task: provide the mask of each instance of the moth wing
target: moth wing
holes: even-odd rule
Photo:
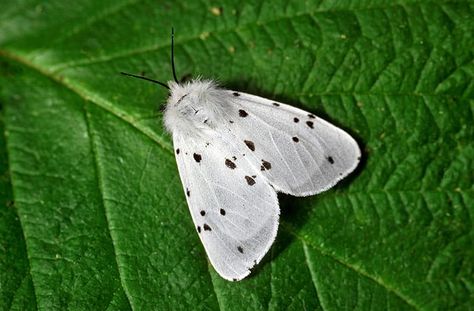
[[[213,132],[209,138],[191,138],[177,133],[172,135],[179,172],[192,218],[210,261],[215,269],[223,278],[234,281],[242,279],[248,275],[253,267],[264,257],[276,237],[279,219],[279,208],[276,192],[261,175],[241,154],[230,142],[225,141],[223,137],[217,137],[219,132]]]
[[[297,196],[304,196],[316,194],[329,189],[355,169],[359,162],[361,153],[357,142],[347,133],[341,129],[303,110],[287,105],[249,94],[226,91],[235,111],[230,111],[227,116],[231,130],[238,138],[242,147],[247,149],[248,153],[253,159],[254,166],[258,167],[271,184],[279,191]]]

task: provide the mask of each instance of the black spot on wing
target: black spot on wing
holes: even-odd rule
[[[262,159],[262,166],[265,168],[263,169],[270,170],[272,166],[271,167],[271,163]]]
[[[236,167],[236,164],[232,161],[228,159],[225,160],[225,164],[228,168],[233,169],[237,168]]]
[[[255,145],[252,141],[246,140],[244,140],[244,142],[251,151],[255,151]]]
[[[241,95],[237,92],[233,92],[232,94],[237,97]]]
[[[328,156],[327,159],[330,164],[334,164],[334,159],[330,156]]]
[[[222,216],[226,215],[226,211],[224,209],[220,209],[220,213]]]
[[[239,116],[242,117],[247,117],[248,115],[248,113],[244,110],[240,109],[239,112]]]
[[[186,189],[186,194],[189,198],[190,196],[190,191],[187,187]]]
[[[249,176],[245,176],[245,178],[247,182],[250,186],[254,185],[256,183],[254,179],[255,178],[253,178]]]
[[[309,118],[314,119],[315,117],[316,116],[312,114],[308,114],[308,116]]]
[[[295,142],[299,142],[299,138],[295,136],[296,137],[292,137],[292,140]]]
[[[193,156],[194,160],[199,163],[201,161],[202,157],[200,154],[194,153]]]
[[[201,216],[205,216],[206,212],[203,210],[201,210],[200,213]]]
[[[309,127],[312,129],[314,128],[314,123],[311,121],[307,121],[306,123],[308,126]]]
[[[203,227],[205,231],[212,231],[212,230],[209,225],[205,224],[204,223]]]
[[[201,233],[201,227],[199,226],[197,226],[197,229],[198,233]]]
[[[240,246],[238,246],[237,249],[239,252],[243,254],[243,248]]]
[[[296,123],[300,122],[298,121],[300,120],[296,117],[294,117],[293,121]]]
[[[180,153],[180,149],[178,147],[176,150],[176,154],[179,154]]]
[[[272,104],[277,107],[281,105],[280,104],[275,102],[272,103]]]

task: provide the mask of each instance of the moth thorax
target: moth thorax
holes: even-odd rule
[[[217,88],[211,81],[198,81],[194,80],[189,83],[182,84],[170,83],[170,88],[171,92],[166,109],[165,116],[165,124],[168,130],[172,132],[177,131],[190,133],[198,131],[213,129],[219,124],[219,119],[222,102],[226,101],[221,98],[222,91]]]

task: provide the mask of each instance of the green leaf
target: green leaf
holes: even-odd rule
[[[472,223],[474,212],[474,100],[473,7],[471,1],[299,1],[205,2],[147,1],[75,1],[6,0],[0,12],[0,100],[2,105],[0,147],[0,310],[202,310],[383,310],[468,310],[474,305],[474,233]],[[268,257],[248,279],[233,284],[220,278],[209,264],[190,217],[176,167],[169,135],[164,131],[158,106],[166,101],[166,90],[118,75],[120,71],[139,73],[164,81],[171,79],[169,56],[171,26],[176,29],[176,66],[180,77],[192,74],[217,79],[226,87],[279,100],[311,111],[350,131],[364,150],[363,163],[353,175],[325,194],[306,198],[280,196],[282,215],[278,237]]]

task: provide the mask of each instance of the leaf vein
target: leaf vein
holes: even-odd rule
[[[110,216],[107,210],[105,196],[105,191],[102,176],[102,170],[99,163],[99,156],[96,144],[96,137],[91,127],[91,122],[89,113],[85,104],[84,107],[84,114],[87,127],[87,131],[90,139],[91,150],[94,163],[95,173],[97,180],[100,198],[101,200],[109,235],[112,243],[113,250],[115,255],[114,257],[118,272],[121,285],[125,293],[127,301],[133,311],[133,306],[131,302],[131,296],[125,283],[124,277],[119,262],[117,254],[117,249],[115,243],[115,239],[111,229]]]
[[[291,225],[285,222],[281,222],[282,228],[299,240],[304,243],[310,246],[315,250],[319,252],[323,255],[331,259],[364,277],[371,280],[386,290],[392,293],[407,304],[417,310],[423,309],[417,305],[411,298],[403,294],[396,289],[385,282],[382,278],[372,275],[364,270],[353,265],[347,262],[333,254],[326,252],[320,247],[313,243],[309,240],[297,234],[296,230],[293,229]]]
[[[307,266],[310,273],[311,278],[318,300],[318,302],[321,307],[323,311],[329,310],[330,309],[326,306],[326,302],[324,302],[320,294],[321,290],[318,284],[315,271],[313,270],[311,265],[310,263],[307,245],[306,245],[305,241],[301,240],[305,258],[305,262]]]

